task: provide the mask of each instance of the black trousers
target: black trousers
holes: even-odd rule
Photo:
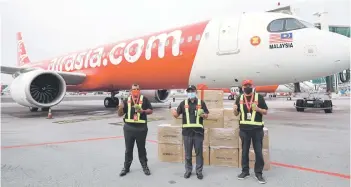
[[[251,143],[251,138],[253,142],[253,146],[255,154],[255,163],[254,170],[255,174],[262,174],[262,173],[264,166],[264,162],[262,150],[262,145],[264,134],[263,129],[259,128],[261,129],[245,130],[240,130],[239,134],[241,139],[242,145],[242,172],[249,173],[249,151]]]
[[[203,143],[204,137],[198,134],[196,134],[192,136],[183,136],[184,141],[185,161],[185,167],[186,171],[188,171],[192,172],[193,167],[192,166],[192,151],[193,147],[194,147],[196,155],[196,173],[201,173],[203,169]]]
[[[124,167],[129,169],[133,160],[133,151],[135,142],[135,140],[137,145],[138,151],[139,160],[142,166],[146,166],[148,161],[147,156],[146,148],[145,147],[146,143],[146,139],[148,131],[148,129],[135,129],[124,126],[123,131],[124,129],[125,147],[125,158]]]

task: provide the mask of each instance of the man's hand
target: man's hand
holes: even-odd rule
[[[141,109],[139,109],[135,111],[138,113],[143,113],[145,111]]]
[[[263,115],[266,115],[267,114],[267,110],[259,108],[256,104],[253,104],[252,106],[252,110],[260,113]]]
[[[238,108],[238,106],[235,102],[233,106],[233,111],[235,116],[239,115]]]
[[[124,102],[122,101],[121,103],[120,101],[117,112],[118,116],[120,116],[120,117],[124,115]]]
[[[122,101],[120,102],[118,107],[122,109],[124,108],[124,102]]]
[[[238,111],[238,107],[235,103],[233,107],[234,112],[237,111]]]
[[[203,118],[203,119],[207,119],[208,118],[208,114],[204,113],[199,116]]]
[[[172,109],[172,113],[173,117],[177,118],[178,116],[178,114],[176,110],[174,109]]]

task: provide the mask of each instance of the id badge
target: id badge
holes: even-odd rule
[[[247,119],[250,120],[251,120],[251,113],[247,113]]]
[[[137,121],[138,117],[137,114],[134,114],[134,118],[133,116],[134,121]]]

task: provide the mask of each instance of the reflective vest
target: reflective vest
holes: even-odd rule
[[[131,96],[129,96],[128,99],[128,108],[127,119],[126,117],[125,122],[132,123],[146,123],[146,120],[140,120],[140,113],[136,113],[137,115],[137,120],[134,120],[134,113],[132,116],[131,111]],[[140,95],[139,103],[134,103],[134,105],[139,105],[141,108],[143,101],[143,95]]]
[[[243,100],[244,94],[242,94],[240,98],[240,105],[241,117],[240,124],[255,125],[262,125],[265,123],[263,122],[256,122],[254,121],[256,116],[256,111],[253,110],[251,116],[251,120],[247,120],[245,119],[244,104],[244,98]],[[254,98],[254,102],[256,105],[257,107],[258,103],[258,95],[259,94],[255,93]]]
[[[186,99],[185,102],[185,107],[184,105],[185,109],[186,119],[186,124],[183,124],[182,127],[185,128],[189,128],[196,127],[203,128],[203,126],[204,125],[200,124],[200,117],[198,114],[196,117],[196,122],[195,124],[191,123],[190,124],[189,110],[188,99]],[[201,101],[202,100],[198,99],[197,106],[197,114],[201,108]]]

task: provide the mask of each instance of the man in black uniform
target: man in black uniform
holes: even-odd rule
[[[185,167],[186,171],[184,175],[185,178],[189,178],[193,169],[192,164],[192,151],[193,147],[195,148],[196,158],[196,173],[198,179],[203,179],[203,173],[202,175],[203,165],[203,144],[204,136],[203,119],[207,119],[209,111],[206,106],[205,102],[197,98],[197,91],[195,86],[191,85],[186,89],[188,97],[189,98],[181,102],[177,109],[172,111],[174,117],[176,118],[182,114],[182,133],[184,141],[185,161]]]
[[[240,119],[239,126],[240,130],[239,134],[241,139],[242,145],[242,174],[238,175],[238,179],[244,179],[250,175],[249,170],[249,151],[252,138],[255,155],[255,164],[254,169],[256,179],[257,177],[258,182],[262,184],[266,183],[265,179],[263,178],[262,173],[264,166],[264,161],[262,151],[262,145],[264,134],[263,130],[264,124],[263,120],[263,115],[266,115],[268,108],[264,99],[261,95],[253,92],[253,80],[244,80],[242,84],[244,94],[240,94],[237,99],[234,105],[234,115],[236,116],[240,114]]]
[[[124,132],[125,144],[126,148],[125,153],[125,158],[124,167],[121,172],[119,176],[124,176],[130,171],[130,167],[133,159],[133,151],[135,140],[137,145],[138,150],[139,158],[141,164],[145,175],[150,175],[150,171],[147,164],[147,155],[145,145],[148,131],[147,122],[147,115],[152,114],[153,110],[151,104],[147,98],[140,94],[140,89],[138,84],[132,85],[131,93],[127,101],[121,101],[117,111],[119,117],[124,115],[124,120],[125,124],[123,128]]]

